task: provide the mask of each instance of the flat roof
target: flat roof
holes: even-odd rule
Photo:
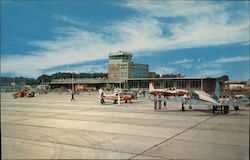
[[[126,80],[194,80],[198,79],[196,80],[205,79],[216,79],[218,78],[203,77],[191,77],[177,78],[179,77],[171,78],[166,78],[160,77],[162,78],[129,78]]]
[[[121,83],[119,82],[109,81],[108,78],[79,78],[81,79],[75,78],[77,79],[73,79],[73,83],[75,84],[80,83],[86,83],[90,84],[103,83]],[[200,77],[188,77],[184,78],[130,78],[126,79],[127,81],[138,80],[136,81],[147,80],[192,80],[211,79],[215,79],[217,78]],[[68,84],[72,83],[72,79],[51,79],[53,80],[49,83],[52,84]]]
[[[124,55],[133,56],[133,54],[129,52],[123,51],[119,51],[115,53],[109,53],[109,56]]]

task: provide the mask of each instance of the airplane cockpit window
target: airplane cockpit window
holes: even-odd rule
[[[191,99],[199,99],[199,95],[197,93],[193,92],[191,94]]]

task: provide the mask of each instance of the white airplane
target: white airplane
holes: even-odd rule
[[[195,91],[190,91],[189,95],[191,96],[187,99],[187,104],[189,104],[189,109],[192,109],[192,105],[205,105],[209,107],[209,108],[213,107],[213,109],[216,109],[217,107],[221,107],[223,103],[223,105],[228,105],[228,102],[221,102],[218,100],[217,100],[207,93],[203,91],[199,90],[193,90]]]
[[[154,84],[152,83],[150,83],[149,86],[150,100],[155,101],[164,101],[164,105],[166,105],[166,101],[171,100],[176,100],[174,99],[181,100],[182,102],[182,110],[185,110],[184,105],[184,104],[188,98],[189,91],[183,89],[169,88],[160,89],[156,89]]]
[[[158,96],[170,97],[183,96],[189,93],[188,92],[187,90],[172,88],[156,89],[154,83],[150,83],[149,86],[149,92],[151,95]]]
[[[235,98],[236,96],[238,100],[239,98],[240,103],[249,103],[249,99],[246,95],[240,94],[239,95],[235,95]]]
[[[100,103],[103,104],[105,103],[104,99],[106,100],[110,100],[114,102],[114,104],[116,104],[118,100],[123,101],[125,101],[126,104],[129,100],[130,103],[132,103],[133,96],[132,95],[120,94],[116,93],[107,95],[104,91],[105,90],[99,89],[99,95],[101,100]]]
[[[170,99],[182,101],[181,102],[182,111],[185,111],[185,104],[189,104],[189,109],[192,109],[192,105],[198,105],[196,104],[202,105],[206,105],[210,107],[213,107],[213,109],[222,105],[222,103],[217,101],[217,100],[207,93],[203,91],[199,90],[187,91],[187,90],[171,88],[157,89],[155,89],[154,84],[150,83],[149,86],[149,93],[152,95],[148,98],[153,101],[162,101],[165,103]],[[215,92],[216,90],[216,96],[219,97],[219,83],[218,81],[218,85],[216,81],[216,87]],[[165,96],[162,99],[161,95]]]

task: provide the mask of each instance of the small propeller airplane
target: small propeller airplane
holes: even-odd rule
[[[198,105],[206,105],[210,108],[211,107],[213,107],[213,110],[224,105],[228,105],[229,107],[229,102],[225,103],[226,102],[221,102],[217,100],[220,96],[219,97],[220,92],[219,91],[220,87],[219,85],[219,81],[216,81],[216,85],[215,92],[217,99],[213,98],[212,96],[205,92],[201,90],[195,90],[191,91],[181,89],[169,88],[159,89],[155,89],[155,85],[152,83],[149,84],[149,93],[151,94],[149,98],[153,101],[162,101],[165,103],[164,104],[169,100],[177,100],[181,101],[182,105],[182,111],[185,111],[185,104],[189,104],[189,109],[192,109],[192,106],[193,104]],[[164,97],[162,98],[161,96],[163,95]]]
[[[191,95],[188,98],[187,103],[191,104],[190,105],[189,109],[192,109],[192,104],[197,105],[205,105],[209,107],[211,110],[211,108],[213,109],[213,113],[220,108],[222,113],[222,107],[224,107],[224,114],[225,112],[225,107],[228,107],[229,110],[229,106],[231,102],[232,103],[229,99],[223,99],[225,100],[220,99],[220,87],[219,80],[216,80],[215,91],[215,96],[212,96],[205,92],[201,90],[196,90],[190,91],[189,95]]]
[[[175,96],[173,97],[179,96],[183,96],[189,93],[188,92],[187,90],[172,88],[156,89],[155,90],[155,86],[154,83],[150,83],[149,86],[149,93],[155,96],[157,96],[161,95],[167,97]]]
[[[166,105],[166,101],[170,100],[174,100],[177,99],[182,101],[182,110],[185,110],[184,105],[188,97],[189,92],[187,90],[181,89],[172,88],[156,89],[154,83],[150,83],[149,86],[150,100],[157,101],[164,101],[164,105]]]
[[[196,90],[194,91],[190,91],[190,94],[188,95],[192,95],[188,97],[187,102],[188,103],[190,104],[190,107],[188,108],[192,109],[192,105],[194,104],[195,105],[206,105],[210,108],[212,106],[221,106],[222,104],[223,103],[218,100],[212,97],[212,96],[205,92],[200,90]]]
[[[126,104],[127,102],[132,103],[132,99],[134,98],[133,95],[129,95],[116,93],[110,94],[107,95],[104,91],[103,89],[99,89],[99,95],[101,100],[100,103],[103,104],[105,103],[104,98],[105,100],[109,100],[113,101],[114,104],[118,103],[116,102],[120,100],[121,101],[125,101]]]
[[[19,97],[35,97],[35,92],[33,90],[26,88],[25,87],[22,91],[18,91],[18,92],[12,94],[13,97],[14,95],[14,99],[18,98]]]

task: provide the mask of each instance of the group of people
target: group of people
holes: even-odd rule
[[[139,90],[139,94],[142,95],[143,95],[144,98],[146,93],[145,91],[146,90]]]
[[[239,101],[237,97],[235,96],[233,96],[231,100],[233,101],[231,101],[233,106],[236,112],[237,111],[239,110],[239,106],[237,105],[239,105]],[[230,98],[227,96],[222,96],[224,97],[220,97],[219,102],[223,105],[229,105],[230,101]]]

